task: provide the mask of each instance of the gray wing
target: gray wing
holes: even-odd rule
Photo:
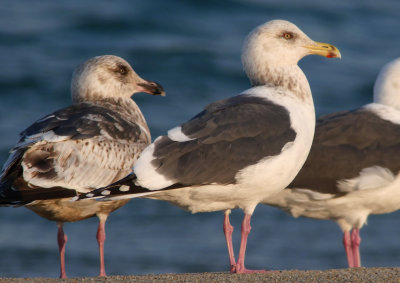
[[[293,188],[306,188],[323,193],[341,194],[337,186],[337,180],[356,178],[362,169],[374,166],[379,166],[390,169],[393,173],[397,173],[400,169],[400,163],[397,155],[400,150],[400,125],[384,120],[369,110],[362,108],[357,110],[337,113],[321,117],[317,121],[315,136],[310,153],[304,166],[289,187]]]
[[[98,106],[82,103],[55,112],[39,120],[21,133],[21,138],[4,166],[0,179],[0,204],[14,204],[22,201],[26,202],[31,200],[57,196],[74,195],[78,192],[86,192],[94,188],[106,185],[128,174],[142,150],[150,143],[150,135],[146,125],[142,126],[125,120],[120,114]]]
[[[219,101],[210,105],[203,111],[189,121],[181,125],[182,133],[191,139],[183,142],[175,141],[166,135],[156,140],[153,154],[154,158],[151,162],[158,173],[183,185],[193,185],[217,183],[222,184],[235,183],[235,175],[242,169],[257,162],[265,157],[278,155],[285,144],[294,140],[297,133],[291,128],[290,116],[287,109],[263,98],[253,97],[249,95],[242,95]]]

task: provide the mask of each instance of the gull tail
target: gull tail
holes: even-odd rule
[[[21,189],[17,190],[12,187],[9,187],[5,189],[0,185],[0,206],[21,206],[37,200],[46,200],[72,197],[77,195],[77,192],[74,190],[58,187],[45,188],[41,188],[37,190],[33,189]]]
[[[87,199],[115,200],[134,198],[156,193],[159,191],[150,190],[142,187],[135,184],[137,178],[135,174],[132,173],[122,179],[111,184],[105,187],[99,188],[87,193],[81,194],[73,198],[72,197],[72,201]]]

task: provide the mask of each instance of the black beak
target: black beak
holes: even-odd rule
[[[151,81],[147,81],[143,83],[138,83],[137,85],[141,87],[141,89],[140,91],[150,94],[155,95],[165,96],[165,92],[162,86],[159,84],[155,82]]]

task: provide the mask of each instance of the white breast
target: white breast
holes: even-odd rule
[[[249,166],[240,171],[236,177],[239,183],[250,185],[257,187],[263,187],[263,193],[264,197],[284,189],[295,177],[305,162],[311,147],[315,129],[315,113],[313,103],[311,96],[304,100],[295,95],[291,95],[290,91],[282,94],[279,90],[269,95],[267,99],[286,108],[290,115],[291,126],[296,134],[295,140],[286,144],[279,155],[272,157],[267,157],[257,164]],[[265,92],[265,87],[258,87],[251,90],[252,95],[262,97]]]

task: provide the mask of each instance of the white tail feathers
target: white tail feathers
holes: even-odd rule
[[[395,180],[395,176],[389,169],[378,166],[371,166],[373,167],[364,168],[356,178],[340,180],[336,183],[338,187],[341,192],[350,192],[358,190],[376,189],[381,187],[385,187]]]

